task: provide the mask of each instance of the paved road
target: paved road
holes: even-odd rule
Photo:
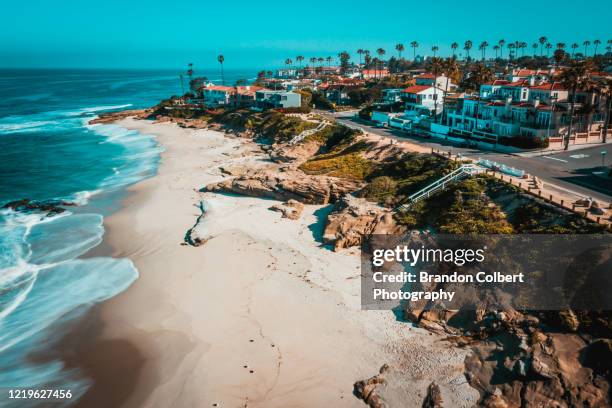
[[[609,170],[612,160],[612,144],[602,145],[596,145],[579,150],[556,153],[550,153],[529,157],[489,151],[484,151],[471,148],[460,147],[458,143],[434,138],[423,138],[416,136],[410,136],[403,132],[397,130],[376,128],[354,118],[354,112],[333,114],[339,122],[362,127],[368,132],[401,140],[408,139],[431,148],[460,153],[465,156],[473,158],[482,157],[509,166],[525,170],[529,174],[535,175],[543,180],[575,193],[601,200],[612,201],[612,180],[593,174],[602,171],[601,151],[606,151],[605,164]]]

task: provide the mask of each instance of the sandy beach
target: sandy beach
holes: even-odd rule
[[[155,136],[164,149],[157,175],[132,186],[121,210],[105,220],[105,245],[114,257],[129,257],[140,271],[140,278],[126,291],[97,308],[96,339],[84,339],[86,343],[106,346],[89,347],[85,372],[93,377],[94,385],[80,404],[89,407],[120,401],[111,395],[120,395],[123,407],[322,407],[365,406],[353,393],[354,382],[374,376],[383,364],[389,364],[392,374],[383,394],[391,406],[420,407],[428,386],[434,379],[440,386],[447,406],[471,406],[479,396],[466,382],[462,368],[467,351],[451,348],[439,337],[400,321],[389,311],[360,311],[358,248],[335,252],[321,246],[322,216],[330,207],[307,205],[300,219],[291,221],[268,209],[276,201],[245,197],[199,192],[202,187],[227,177],[217,167],[230,164],[265,166],[270,164],[255,143],[219,132],[179,128],[173,124],[161,124],[125,119],[119,125]],[[184,243],[185,235],[193,228],[192,233],[207,241],[197,248]]]

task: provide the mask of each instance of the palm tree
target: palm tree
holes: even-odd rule
[[[285,63],[287,66],[289,68],[293,62],[290,58],[287,58],[285,61]]]
[[[318,57],[317,60],[319,62],[319,66],[320,68],[321,74],[323,74],[323,70],[322,69],[324,60],[326,60],[322,57]]]
[[[476,89],[480,89],[480,86],[485,83],[493,81],[495,78],[494,72],[490,69],[485,66],[483,62],[477,62],[473,67],[470,73],[470,78],[475,85]],[[475,114],[475,129],[479,128],[478,127],[478,113],[480,106],[480,98],[478,98]]]
[[[453,42],[451,45],[452,52],[452,56],[454,57],[457,49],[458,49],[459,45],[457,42]]]
[[[601,43],[601,41],[599,39],[595,39],[593,42],[593,43],[595,46],[594,52],[594,56],[597,56],[597,51],[598,47]]]
[[[359,65],[362,65],[362,55],[366,52],[362,49],[360,47],[357,51],[357,53],[359,56]]]
[[[585,59],[588,53],[588,48],[591,44],[592,43],[588,40],[585,40],[583,43],[585,50],[584,55]]]
[[[601,95],[606,97],[605,110],[605,116],[603,128],[603,133],[602,142],[605,143],[607,142],[607,131],[609,127],[610,123],[610,119],[612,107],[612,79],[606,79],[605,83],[601,84],[600,89]]]
[[[443,60],[438,57],[432,57],[430,68],[434,75],[434,122],[436,122],[437,113],[438,99],[438,91],[437,80],[439,72],[443,70],[444,64]]]
[[[536,55],[536,52],[539,46],[538,43],[534,43],[532,44],[533,52],[533,56],[535,59]]]
[[[545,46],[545,47],[547,51],[547,57],[549,57],[550,49],[552,48],[552,44],[551,43],[547,43]]]
[[[376,51],[379,57],[380,67],[380,72],[382,78],[382,70],[384,67],[384,62],[382,59],[386,52],[383,48],[378,48]]]
[[[433,53],[433,55],[435,58],[438,51],[439,51],[439,47],[434,45],[431,49]]]
[[[401,59],[402,57],[402,53],[405,49],[404,45],[400,43],[399,43],[397,44],[396,44],[395,48],[398,52],[398,58]]]
[[[504,59],[503,58],[503,48],[505,44],[505,40],[504,39],[500,39],[498,42],[498,46],[500,47],[500,58]]]
[[[564,150],[568,150],[570,140],[573,129],[576,95],[578,90],[591,87],[592,82],[589,76],[592,66],[591,62],[587,60],[583,61],[573,61],[570,66],[561,73],[560,80],[564,87],[570,91],[570,111],[568,131],[567,132],[564,139]]]
[[[333,61],[333,57],[329,56],[325,58],[327,59],[326,60],[328,64],[328,67],[331,68],[331,62]]]
[[[482,52],[482,60],[484,61],[486,58],[486,49],[489,45],[490,44],[486,41],[484,41],[480,43],[479,48]]]
[[[472,47],[473,44],[471,40],[467,40],[464,44],[464,50],[465,50],[467,55],[466,57],[466,61],[469,61],[470,59],[470,51]]]
[[[495,45],[494,44],[493,49],[495,52],[495,59],[499,58],[498,57],[498,53],[500,49],[500,46],[499,45]]]
[[[575,50],[580,46],[576,43],[573,43],[571,46],[572,50],[572,55],[571,53],[572,60],[575,56]]]
[[[444,119],[446,103],[445,97],[447,96],[450,79],[455,77],[460,71],[459,65],[455,56],[446,59],[443,64],[442,68],[444,73],[447,78],[445,86],[444,95],[444,99],[442,109],[441,121]]]
[[[225,85],[224,76],[224,68],[223,70],[224,57],[223,55],[219,55],[217,58],[218,62],[219,62],[221,67],[222,85]]]
[[[509,50],[509,59],[512,60],[513,58],[513,50],[515,49],[516,45],[513,43],[511,43],[507,46]]]
[[[520,42],[521,56],[524,57],[525,50],[528,46],[529,45],[525,42]]]
[[[317,61],[317,58],[315,57],[311,57],[310,56],[309,61],[311,64],[311,70],[310,68],[311,74],[313,74],[315,73],[315,65]]]
[[[301,66],[303,59],[304,61],[304,56],[300,55],[299,54],[296,58],[297,63],[298,61],[299,67],[300,72],[301,70]]]
[[[413,49],[413,61],[416,60],[416,50],[419,46],[419,43],[416,41],[412,41],[410,44],[410,45]]]
[[[540,45],[541,56],[543,56],[543,51],[544,47],[548,40],[547,41],[547,37],[543,36],[541,36],[538,40],[538,41]]]

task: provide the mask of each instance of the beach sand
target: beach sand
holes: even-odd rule
[[[441,338],[397,320],[391,311],[360,311],[359,249],[350,249],[336,254],[319,243],[326,206],[307,206],[300,220],[283,219],[279,213],[268,210],[276,201],[237,196],[197,192],[202,186],[226,178],[217,167],[231,163],[259,166],[270,165],[254,143],[219,132],[179,128],[175,125],[125,119],[119,125],[156,135],[164,150],[157,175],[132,186],[121,210],[105,219],[105,245],[115,257],[130,257],[140,271],[140,278],[126,291],[91,311],[90,329],[78,334],[79,342],[72,362],[93,378],[94,385],[81,401],[80,406],[175,407],[361,407],[365,404],[353,395],[353,382],[374,376],[385,362],[391,366],[390,381],[383,394],[391,406],[420,407],[430,381],[440,384],[447,406],[472,406],[478,394],[466,384],[462,368],[467,351],[450,348]],[[192,228],[194,235],[208,239],[199,247],[184,245],[185,234]]]

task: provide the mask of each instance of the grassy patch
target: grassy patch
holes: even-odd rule
[[[347,153],[349,154],[335,155],[328,157],[322,157],[310,160],[304,163],[299,168],[307,174],[324,174],[330,176],[347,178],[359,180],[363,180],[372,170],[373,166],[372,162],[364,158],[357,152]]]

